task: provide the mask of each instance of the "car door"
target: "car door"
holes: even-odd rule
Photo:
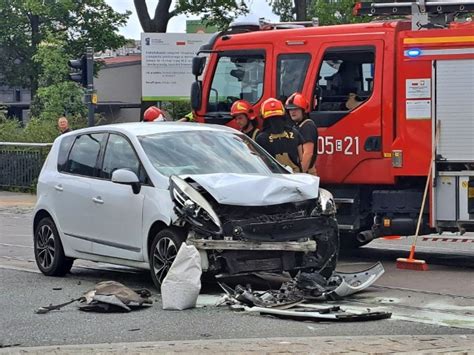
[[[61,149],[70,151],[68,155],[66,152],[64,159],[58,159],[58,174],[54,186],[53,197],[54,204],[53,208],[57,219],[59,229],[63,234],[68,246],[76,251],[90,253],[92,249],[91,239],[95,233],[96,226],[91,222],[92,218],[91,201],[92,197],[91,192],[91,188],[96,180],[98,159],[101,151],[102,142],[106,135],[102,133],[90,133],[76,136],[71,138],[67,137],[61,144]],[[68,149],[72,143],[72,148]]]
[[[138,157],[131,143],[125,136],[118,134],[110,134],[107,140],[100,171],[99,178],[91,188],[92,197],[90,205],[93,223],[95,227],[92,249],[94,254],[117,258],[144,261],[143,252],[142,220],[144,199],[143,189],[137,194],[133,193],[131,186],[111,182],[112,173],[118,169],[128,169],[136,173],[141,180],[146,183],[145,173]]]

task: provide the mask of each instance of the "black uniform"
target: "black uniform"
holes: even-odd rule
[[[301,172],[301,166],[298,151],[298,147],[303,143],[302,138],[296,128],[287,127],[280,133],[274,133],[264,130],[257,137],[256,142],[260,145],[271,155],[283,165],[288,165],[296,172]]]
[[[313,120],[309,118],[305,118],[298,124],[296,126],[303,140],[302,144],[310,142],[314,143],[313,155],[310,162],[309,169],[307,170],[312,170],[315,166],[316,161],[317,157],[318,133],[317,128]]]
[[[248,137],[255,141],[257,136],[259,135],[260,131],[257,127],[254,127],[253,129],[248,132],[244,132]]]

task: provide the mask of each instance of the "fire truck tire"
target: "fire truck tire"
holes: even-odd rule
[[[368,244],[371,241],[368,241],[362,242],[357,239],[357,234],[355,233],[340,233],[340,246],[341,250],[347,250],[356,249]]]

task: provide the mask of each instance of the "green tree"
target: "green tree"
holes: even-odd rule
[[[358,17],[353,15],[352,11],[355,4],[355,0],[268,0],[275,14],[280,16],[280,21],[295,21],[295,15],[297,20],[306,20],[310,17],[315,17],[319,19],[319,25],[330,25],[363,22],[367,22],[371,19],[367,17]]]
[[[39,44],[37,52],[32,61],[40,68],[38,78],[39,88],[32,104],[31,111],[32,116],[44,120],[54,121],[62,115],[73,116],[84,116],[88,113],[83,102],[83,89],[77,84],[68,80],[69,69],[67,64],[68,56],[66,52],[66,46],[64,41],[50,37],[47,40]]]
[[[310,10],[310,14],[314,17],[318,17],[320,25],[329,25],[344,24],[366,22],[370,21],[370,18],[362,16],[354,16],[352,11],[355,4],[355,0],[313,0]]]
[[[280,21],[287,22],[295,20],[295,15],[297,21],[303,21],[307,20],[308,16],[308,10],[311,4],[311,0],[268,0],[269,4],[272,6],[272,10],[275,14],[280,16]]]
[[[34,97],[38,86],[38,75],[41,71],[40,63],[33,60],[38,51],[40,43],[44,42],[48,35],[52,34],[63,37],[65,41],[64,52],[71,57],[75,57],[81,54],[86,46],[92,46],[97,51],[119,48],[126,42],[125,38],[117,33],[119,27],[125,25],[131,12],[121,14],[116,12],[103,0],[0,0],[0,49],[2,53],[2,61],[0,61],[0,84],[26,87],[30,88]]]
[[[215,0],[211,1],[205,0],[177,0],[175,5],[172,9],[172,0],[159,0],[154,11],[154,18],[151,17],[145,0],[134,0],[135,6],[140,23],[144,32],[159,33],[165,33],[170,19],[180,14],[190,14],[201,15],[204,21],[210,25],[215,25],[220,28],[224,28],[237,16],[248,13],[248,8],[246,4],[243,0]]]

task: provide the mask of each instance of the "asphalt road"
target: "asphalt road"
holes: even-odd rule
[[[42,315],[33,313],[38,307],[67,301],[80,295],[98,282],[104,280],[115,280],[132,287],[152,287],[148,274],[114,266],[81,261],[76,263],[71,274],[63,278],[45,277],[37,271],[33,258],[31,228],[31,209],[27,207],[0,207],[0,345],[30,346],[66,344],[81,344],[173,340],[334,336],[446,334],[474,334],[474,284],[472,275],[474,266],[474,242],[445,242],[419,241],[417,258],[426,259],[431,270],[424,272],[395,269],[394,259],[408,255],[409,239],[376,241],[361,249],[342,256],[338,268],[343,271],[355,271],[364,269],[380,259],[387,272],[367,291],[338,304],[349,309],[387,310],[393,312],[393,319],[373,322],[349,323],[312,323],[282,320],[247,314],[213,306],[214,296],[219,293],[215,286],[205,285],[200,303],[208,306],[184,311],[165,311],[161,309],[161,300],[158,294],[153,295],[154,305],[150,308],[126,314],[104,314],[82,313],[73,304],[61,310]]]

